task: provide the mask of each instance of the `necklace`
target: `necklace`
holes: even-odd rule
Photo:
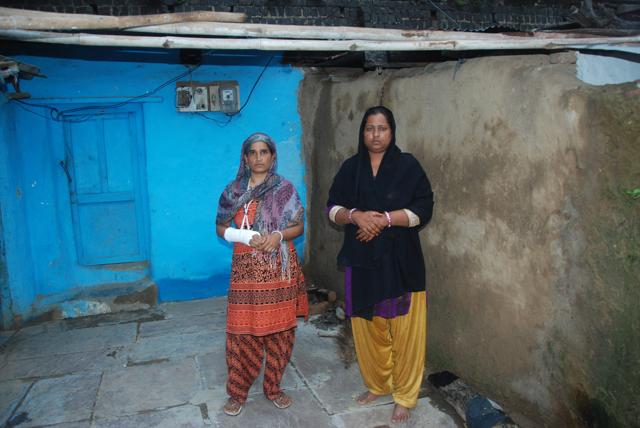
[[[251,230],[251,225],[249,224],[248,215],[249,208],[252,202],[253,202],[253,198],[243,205],[243,218],[241,224],[240,229],[244,229]],[[247,191],[253,190],[253,186],[251,186],[251,179],[249,179],[247,186]]]

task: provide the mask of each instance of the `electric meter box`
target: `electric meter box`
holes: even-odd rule
[[[176,82],[176,107],[179,112],[202,112],[204,111],[221,112],[228,114],[238,113],[240,106],[240,101],[239,86],[237,81],[218,81],[202,82],[188,81],[188,82]]]
[[[183,112],[204,112],[209,111],[209,100],[208,89],[206,85],[202,85],[195,82],[178,82],[176,88],[176,106],[178,111]]]

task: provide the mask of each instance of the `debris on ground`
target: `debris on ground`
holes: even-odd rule
[[[337,295],[335,291],[322,288],[317,288],[313,285],[307,289],[307,293],[309,304],[309,316],[321,314],[333,309],[336,305],[337,299]]]
[[[310,311],[310,323],[318,329],[318,336],[334,339],[338,346],[338,355],[340,359],[344,364],[345,368],[349,368],[356,360],[355,346],[354,346],[350,320],[347,319],[344,308],[344,302],[338,300],[336,292],[322,288],[317,288],[312,285],[308,290],[308,296]]]
[[[335,330],[345,322],[341,321],[336,315],[335,309],[333,308],[325,311],[319,314],[314,314],[314,316],[310,316],[310,322],[317,328],[323,330]]]
[[[477,393],[468,385],[454,374],[447,371],[430,374],[427,378],[429,383],[442,393],[445,400],[454,408],[461,418],[465,421],[468,428],[519,428],[497,403]]]

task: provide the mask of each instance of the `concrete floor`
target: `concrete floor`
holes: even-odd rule
[[[279,410],[261,394],[261,376],[254,386],[242,413],[236,417],[225,416],[220,410],[226,400],[225,383],[226,378],[225,347],[225,298],[163,304],[152,310],[112,314],[44,323],[12,332],[0,332],[0,427],[29,427],[52,426],[64,428],[107,427],[306,427],[380,427],[396,425],[406,427],[460,427],[459,421],[444,406],[428,396],[420,399],[410,421],[403,424],[391,424],[390,417],[393,406],[390,397],[381,398],[373,405],[361,407],[352,399],[364,390],[357,365],[346,368],[339,356],[334,338],[320,336],[333,332],[319,329],[312,323],[299,322],[294,352],[281,385],[295,401],[289,409]]]

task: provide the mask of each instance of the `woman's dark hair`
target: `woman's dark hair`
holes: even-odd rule
[[[367,109],[363,116],[360,126],[359,139],[359,150],[366,150],[364,143],[364,130],[368,117],[372,115],[379,114],[384,115],[391,129],[392,135],[391,141],[389,147],[395,146],[396,125],[395,120],[393,114],[391,110],[384,106],[380,105],[381,106],[375,106]]]

